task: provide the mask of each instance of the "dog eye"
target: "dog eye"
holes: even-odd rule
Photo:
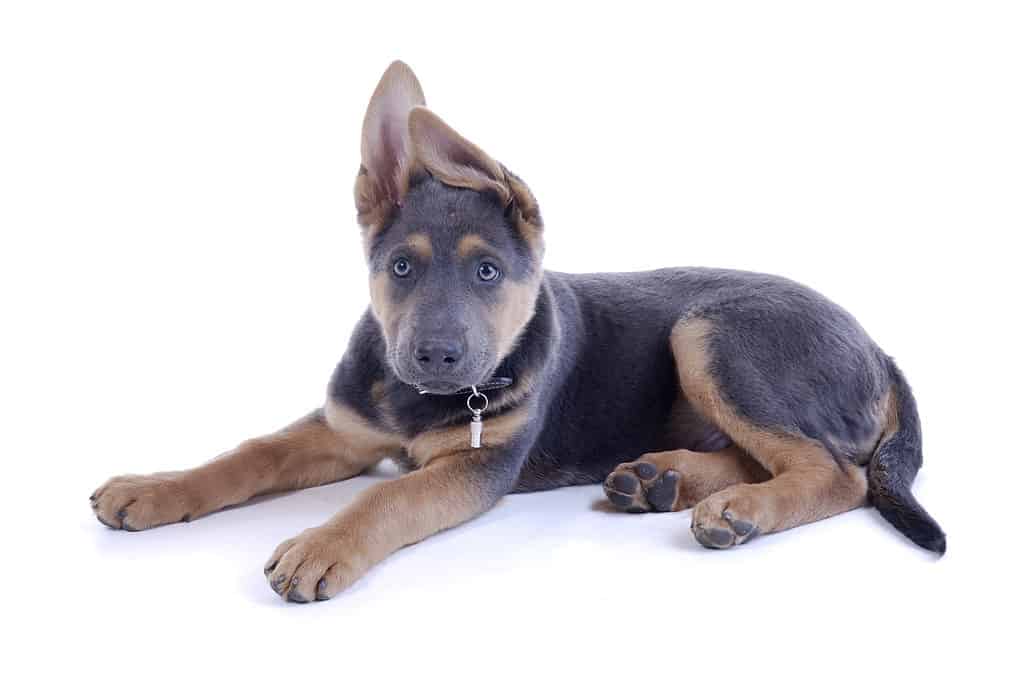
[[[411,270],[411,263],[405,258],[398,258],[393,265],[393,271],[396,277],[407,277]]]
[[[484,262],[478,267],[477,274],[482,281],[490,282],[495,280],[500,276],[500,272],[497,267],[490,263]]]

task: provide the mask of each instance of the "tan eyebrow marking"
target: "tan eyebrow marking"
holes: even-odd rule
[[[432,258],[432,245],[429,236],[424,233],[413,233],[407,237],[406,244],[413,252],[425,258]]]
[[[484,239],[478,234],[471,233],[462,237],[459,241],[457,248],[458,255],[462,258],[466,258],[480,251],[493,253],[494,249],[484,241]]]

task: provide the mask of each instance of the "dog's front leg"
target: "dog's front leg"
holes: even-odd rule
[[[240,504],[257,495],[318,485],[352,477],[401,449],[397,439],[369,425],[349,409],[328,402],[326,410],[315,412],[280,431],[251,440],[195,469],[140,475],[129,474],[112,478],[94,492],[90,499],[96,517],[111,528],[135,531],[169,523],[187,521],[232,505]]]
[[[278,546],[267,563],[265,573],[272,588],[284,598],[297,602],[328,599],[357,580],[371,567],[398,549],[468,520],[488,509],[514,486],[524,457],[519,451],[504,448],[470,450],[436,458],[420,469],[395,480],[366,489],[352,505],[321,526],[310,529]]]

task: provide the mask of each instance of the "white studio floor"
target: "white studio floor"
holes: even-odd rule
[[[608,676],[617,670],[662,664],[670,687],[692,674],[706,682],[742,669],[734,684],[753,689],[762,679],[786,683],[796,697],[841,682],[829,696],[857,695],[881,682],[893,693],[964,689],[980,681],[973,635],[986,633],[1000,581],[990,581],[992,597],[950,607],[973,582],[971,559],[980,552],[960,545],[966,535],[951,509],[930,499],[951,534],[949,554],[940,561],[904,540],[872,510],[862,510],[790,532],[761,538],[731,552],[702,549],[688,534],[689,513],[633,515],[608,511],[598,486],[510,496],[477,520],[395,554],[340,597],[325,603],[298,605],[281,602],[266,584],[260,567],[277,542],[330,516],[370,483],[396,474],[386,465],[348,482],[267,498],[187,523],[135,534],[109,530],[92,519],[84,493],[65,515],[69,569],[63,567],[56,606],[65,610],[61,626],[69,668],[84,674],[97,664],[112,663],[126,682],[143,683],[156,697],[185,691],[198,676],[210,688],[266,693],[329,687],[333,668],[351,681],[400,692],[440,683],[453,697],[472,696],[497,673],[508,674],[487,694],[517,696],[539,686],[616,694]],[[917,492],[928,503],[927,478],[922,476]],[[632,678],[620,682],[648,684],[655,679]],[[307,661],[324,671],[304,670]]]

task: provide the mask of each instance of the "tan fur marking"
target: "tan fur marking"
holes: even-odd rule
[[[494,411],[509,405],[513,405],[522,401],[531,394],[538,379],[532,370],[527,370],[515,378],[514,384],[494,397],[491,402],[490,410]],[[552,347],[560,347],[562,332],[558,316],[554,315],[551,320],[550,338]],[[524,320],[518,334],[522,331],[535,312],[536,303],[536,296],[529,306],[529,317]],[[508,353],[514,346],[514,340],[508,346]],[[536,295],[538,297],[540,292],[538,288]],[[505,355],[498,355],[502,360]]]
[[[198,517],[247,500],[257,495],[323,484],[354,476],[401,448],[397,438],[372,428],[350,410],[328,402],[324,420],[314,416],[303,419],[276,433],[244,442],[237,448],[196,469],[147,475],[126,475],[113,478],[97,491],[94,506],[98,517],[110,526],[136,530]]]
[[[346,458],[353,463],[366,464],[375,464],[401,450],[401,441],[398,434],[383,430],[372,425],[353,410],[329,398],[323,407],[326,424],[343,439],[343,447]]]
[[[676,324],[671,340],[682,389],[686,397],[703,416],[721,429],[775,477],[763,484],[739,484],[712,495],[699,504],[694,514],[694,526],[725,527],[724,511],[754,525],[763,533],[785,529],[824,518],[863,505],[866,497],[865,471],[854,465],[837,465],[833,457],[820,443],[798,435],[776,434],[753,425],[738,415],[722,396],[710,372],[706,340],[713,326],[704,319],[692,319]]]
[[[477,234],[470,233],[461,237],[457,246],[457,255],[463,259],[468,258],[481,252],[488,253],[493,253],[492,248],[486,243],[482,237]]]
[[[413,233],[406,238],[406,245],[418,255],[428,260],[432,257],[432,244],[428,235],[424,233]]]
[[[537,259],[542,259],[544,251],[543,230],[543,223],[537,202],[527,185],[522,180],[502,166],[506,181],[511,191],[513,206],[509,215],[519,232],[531,246]]]
[[[371,309],[381,328],[389,345],[392,340],[396,337],[400,321],[407,312],[406,304],[394,304],[391,300],[391,275],[389,271],[380,271],[372,274],[370,280],[370,291]],[[426,259],[432,257],[432,244],[428,235],[423,233],[415,233],[408,236],[405,244],[418,255]]]
[[[398,333],[399,324],[407,312],[407,304],[395,304],[391,301],[390,288],[390,272],[378,272],[371,275],[370,283],[370,308],[379,325],[390,348]]]
[[[372,383],[370,389],[370,396],[375,406],[381,404],[386,399],[386,383],[382,380],[377,380]]]
[[[393,214],[395,204],[388,198],[382,197],[378,189],[366,173],[357,176],[354,188],[354,193],[358,213],[357,220],[360,225],[364,254],[368,257],[374,237],[381,231]]]
[[[900,423],[898,412],[898,402],[896,394],[893,388],[890,386],[882,400],[883,414],[885,418],[882,430],[880,435],[871,448],[871,454],[876,450],[877,444],[888,441],[892,437],[899,431]]]
[[[497,356],[503,359],[514,349],[516,342],[535,312],[536,301],[540,290],[540,279],[538,275],[527,282],[504,281],[501,290],[501,297],[492,316],[493,331],[496,344]]]
[[[406,451],[416,464],[423,465],[437,459],[475,450],[469,449],[469,425],[462,424],[421,433],[412,438],[405,446]],[[484,416],[482,442],[484,447],[496,447],[508,441],[519,432],[530,416],[531,407],[522,405],[493,418]]]

